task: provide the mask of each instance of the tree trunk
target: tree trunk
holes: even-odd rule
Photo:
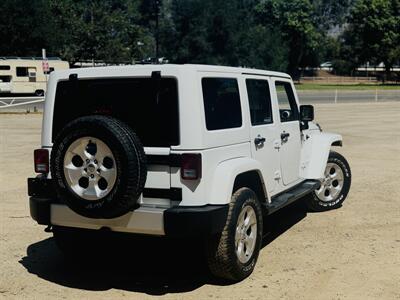
[[[384,84],[390,77],[391,63],[390,65],[387,61],[383,61],[385,70],[384,76],[383,74],[382,79],[382,83]]]

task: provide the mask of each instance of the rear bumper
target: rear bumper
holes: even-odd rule
[[[29,201],[31,217],[39,224],[44,225],[53,225],[98,230],[98,229],[107,228],[113,231],[121,232],[167,236],[174,236],[179,237],[199,235],[211,235],[222,231],[225,224],[228,211],[228,205],[209,205],[197,207],[185,207],[179,206],[166,209],[162,208],[147,207],[143,206],[120,217],[111,219],[94,219],[84,217],[76,213],[63,204],[58,203],[57,198],[51,190],[52,188],[51,181],[47,179],[28,179],[28,189],[30,197]]]

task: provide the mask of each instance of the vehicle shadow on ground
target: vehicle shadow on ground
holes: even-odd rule
[[[79,289],[99,291],[113,289],[118,289],[154,295],[162,295],[172,293],[181,293],[194,290],[206,284],[221,285],[229,285],[230,283],[214,279],[209,274],[206,267],[202,241],[195,240],[181,240],[146,237],[135,237],[123,235],[117,235],[106,239],[104,244],[90,260],[74,261],[66,258],[58,249],[53,238],[43,240],[28,246],[27,255],[19,261],[29,272],[36,275],[45,280],[64,286]],[[302,203],[296,203],[268,217],[265,221],[264,236],[262,248],[265,247],[294,225],[301,221],[308,214]]]

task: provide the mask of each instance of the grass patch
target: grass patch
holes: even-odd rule
[[[301,83],[299,84],[295,84],[297,90],[337,90],[335,89],[342,90],[376,90],[374,89],[383,90],[400,90],[400,84],[394,85],[396,84],[339,84],[323,84],[305,83]]]

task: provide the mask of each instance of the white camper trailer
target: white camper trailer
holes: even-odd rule
[[[58,58],[48,58],[48,70],[43,69],[43,62],[42,58],[38,58],[0,57],[0,94],[4,93],[19,94],[34,94],[41,97],[45,93],[48,74],[55,70],[69,69],[69,63]]]

